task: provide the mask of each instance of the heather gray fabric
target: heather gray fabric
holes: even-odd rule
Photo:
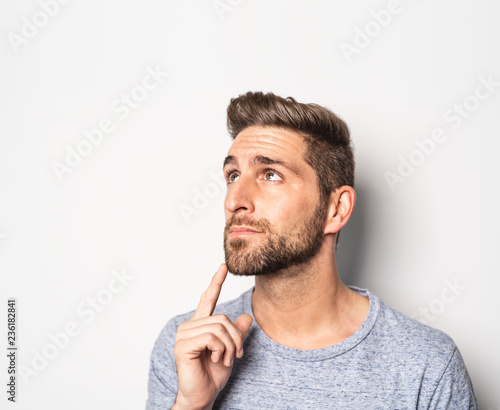
[[[217,398],[214,408],[233,409],[454,409],[476,409],[477,405],[470,379],[459,351],[451,338],[443,332],[424,325],[388,307],[372,293],[365,289],[349,287],[370,299],[370,310],[361,327],[349,338],[334,346],[316,350],[298,350],[280,345],[269,338],[254,320],[244,343],[244,358],[235,360],[231,376],[226,386]],[[188,320],[194,311],[173,318],[166,325],[159,336],[152,351],[149,377],[147,410],[170,409],[174,402],[178,385],[173,354],[175,333],[178,325]],[[251,307],[252,288],[235,300],[218,305],[214,313],[224,313],[233,321],[244,312],[254,316]]]

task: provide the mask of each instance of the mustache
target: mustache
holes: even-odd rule
[[[225,232],[229,232],[230,228],[235,225],[241,226],[245,226],[264,232],[270,230],[271,224],[269,220],[265,218],[259,220],[255,220],[248,217],[242,216],[237,216],[237,217],[233,215],[227,222],[225,228]]]

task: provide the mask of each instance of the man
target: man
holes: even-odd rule
[[[149,385],[148,409],[174,409],[335,408],[363,409],[374,408],[443,408],[462,409],[477,408],[472,386],[461,356],[452,339],[441,331],[430,328],[388,307],[369,290],[343,285],[337,271],[335,250],[339,232],[351,216],[355,202],[354,179],[354,161],[348,129],[344,122],[328,109],[315,104],[300,104],[291,97],[284,99],[271,93],[250,92],[231,100],[228,110],[228,129],[234,141],[224,162],[227,185],[224,239],[225,263],[220,266],[195,311],[171,319],[161,333],[152,352]],[[215,305],[228,271],[236,275],[255,275],[255,287],[231,302]]]

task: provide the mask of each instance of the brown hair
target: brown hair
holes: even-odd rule
[[[272,93],[252,92],[247,93],[231,99],[227,112],[227,128],[233,140],[245,128],[253,126],[271,126],[285,129],[299,133],[305,139],[307,148],[303,159],[315,170],[322,201],[327,200],[331,192],[343,185],[354,187],[354,159],[349,130],[345,122],[328,109],[319,105],[299,103],[292,97],[282,98]]]

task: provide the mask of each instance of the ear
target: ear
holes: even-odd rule
[[[356,194],[353,188],[349,186],[343,186],[330,193],[327,219],[324,232],[325,234],[338,232],[345,226],[353,211],[356,200]]]

